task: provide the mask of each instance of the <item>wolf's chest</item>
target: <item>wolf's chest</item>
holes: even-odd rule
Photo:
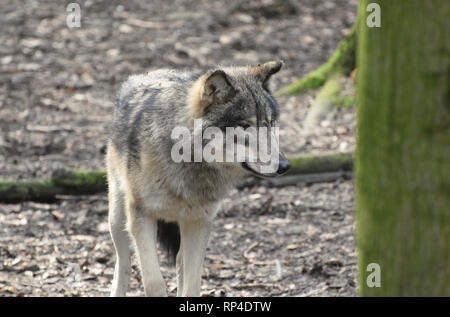
[[[218,202],[211,204],[199,205],[195,206],[188,203],[187,202],[173,196],[164,191],[157,191],[149,193],[142,198],[142,202],[145,212],[167,221],[175,221],[185,219],[198,219],[200,220],[213,219],[217,213],[220,203]]]

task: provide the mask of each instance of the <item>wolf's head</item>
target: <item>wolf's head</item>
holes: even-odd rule
[[[214,154],[223,154],[223,164],[245,170],[258,176],[267,177],[274,177],[285,173],[291,165],[279,149],[277,121],[279,116],[279,108],[277,102],[270,92],[268,83],[271,76],[279,71],[284,63],[272,61],[255,66],[243,67],[227,67],[219,68],[209,71],[198,79],[190,90],[190,96],[188,101],[192,117],[196,119],[202,119],[202,131],[207,139],[208,129],[214,128],[222,132],[225,137],[218,138],[215,133],[208,133],[215,136],[210,141],[215,143]]]

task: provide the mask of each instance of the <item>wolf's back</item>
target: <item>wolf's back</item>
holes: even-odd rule
[[[142,145],[144,141],[148,144],[154,143],[156,147],[160,147],[160,145],[165,143],[169,130],[175,126],[177,115],[183,111],[186,100],[186,96],[191,82],[193,83],[197,77],[193,74],[171,70],[162,69],[144,74],[130,76],[122,85],[119,91],[115,111],[113,124],[110,133],[110,140],[122,156],[126,156],[127,164],[130,165],[139,158],[139,154],[142,150]]]
[[[167,89],[176,88],[176,86],[182,85],[194,80],[198,77],[194,74],[167,69],[160,69],[144,74],[132,75],[123,83],[119,91],[118,98],[119,102],[116,104],[120,107],[127,105],[130,99],[146,89],[152,88],[168,90]]]

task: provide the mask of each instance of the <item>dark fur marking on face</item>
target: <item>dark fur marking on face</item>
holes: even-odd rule
[[[269,106],[271,110],[272,114],[271,122],[273,120],[278,120],[279,116],[279,109],[277,101],[276,101],[270,93],[266,93],[266,100],[269,105]]]
[[[261,111],[261,107],[259,103],[258,103],[255,95],[253,91],[248,85],[249,84],[245,83],[246,88],[247,88],[251,95],[255,105],[255,111],[257,122],[257,128],[261,126],[261,115],[262,115]]]
[[[239,123],[240,122],[248,118],[244,109],[244,106],[241,101],[237,101],[234,105],[226,109],[223,115],[212,123],[212,126],[218,127],[218,128],[223,130],[227,127],[236,127]]]

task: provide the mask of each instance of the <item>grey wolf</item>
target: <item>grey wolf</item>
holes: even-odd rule
[[[139,261],[146,296],[166,296],[166,286],[160,271],[157,253],[157,240],[165,247],[176,264],[177,286],[177,296],[199,296],[203,262],[212,222],[220,207],[220,202],[247,172],[263,177],[273,177],[285,173],[290,164],[280,151],[276,153],[279,157],[277,172],[265,175],[257,168],[259,163],[235,162],[175,162],[171,158],[171,150],[176,141],[171,138],[171,131],[176,127],[183,126],[193,131],[195,119],[202,119],[202,128],[215,127],[224,130],[228,127],[275,127],[279,114],[279,106],[267,87],[270,77],[281,69],[283,62],[268,62],[257,66],[237,67],[218,67],[202,74],[163,69],[140,75],[133,75],[123,84],[119,92],[107,148],[106,160],[109,189],[109,220],[110,230],[116,253],[116,261],[111,296],[126,296],[131,268],[130,256],[133,244]]]

